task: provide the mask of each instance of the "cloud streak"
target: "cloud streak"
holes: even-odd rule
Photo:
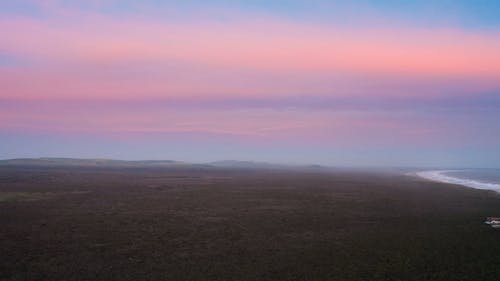
[[[497,32],[469,32],[458,29],[442,28],[432,29],[381,27],[353,28],[314,24],[302,24],[277,19],[212,21],[202,22],[184,22],[134,19],[126,20],[96,15],[82,17],[74,19],[39,20],[27,18],[5,17],[0,23],[2,34],[2,50],[8,53],[64,61],[105,63],[120,62],[181,61],[219,67],[229,67],[276,71],[340,71],[413,74],[424,75],[470,75],[498,77],[500,56],[497,51],[500,46],[500,40]]]

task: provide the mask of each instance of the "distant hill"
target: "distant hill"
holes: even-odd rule
[[[90,166],[88,167],[97,166],[116,166],[120,167],[147,166],[171,166],[190,165],[190,163],[183,162],[179,161],[167,160],[152,160],[130,161],[122,160],[100,159],[86,159],[64,158],[22,158],[16,159],[0,160],[0,165],[14,165],[37,166]]]
[[[170,160],[139,160],[135,161],[104,159],[88,159],[66,158],[58,158],[45,157],[41,158],[22,158],[16,159],[0,160],[0,165],[7,166],[31,166],[56,167],[60,166],[77,167],[168,167],[191,168],[218,168],[241,169],[253,169],[260,170],[264,169],[283,170],[297,169],[304,170],[320,170],[327,169],[327,167],[316,165],[303,166],[297,165],[289,165],[264,162],[229,160],[216,161],[203,164],[198,164],[180,161]]]
[[[261,168],[259,169],[266,168],[266,169],[273,168],[289,168],[289,166],[280,164],[275,164],[264,162],[245,161],[231,160],[223,160],[219,161],[216,161],[207,163],[208,165],[217,167],[236,168]]]
[[[328,169],[328,167],[324,167],[319,165],[289,165],[263,162],[245,161],[231,160],[224,160],[220,161],[215,161],[206,164],[208,165],[216,167],[228,168],[249,169],[284,169],[288,170],[292,169],[297,169],[304,170],[302,169],[313,170],[317,170]]]

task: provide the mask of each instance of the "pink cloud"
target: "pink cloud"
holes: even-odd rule
[[[438,95],[444,92],[455,91],[455,87],[464,91],[486,91],[500,87],[500,35],[493,32],[468,32],[455,29],[424,30],[415,28],[392,28],[388,27],[350,28],[280,21],[268,18],[259,21],[235,20],[223,23],[209,20],[194,23],[137,19],[124,20],[98,15],[84,15],[76,13],[70,17],[64,16],[51,20],[11,17],[0,18],[0,51],[8,55],[20,57],[32,63],[17,68],[12,66],[0,68],[1,97],[32,98],[132,98],[186,96],[278,96],[303,94],[348,96],[381,95]]]
[[[54,131],[72,134],[85,132],[106,135],[191,134],[229,136],[246,140],[332,144],[345,143],[410,143],[469,138],[476,125],[472,124],[459,129],[453,126],[454,119],[446,116],[405,115],[400,112],[383,112],[366,104],[368,112],[357,110],[334,111],[284,107],[280,110],[272,110],[268,107],[212,108],[202,103],[208,100],[223,101],[229,97],[248,98],[258,97],[263,100],[279,97],[370,97],[372,102],[379,98],[427,96],[449,96],[487,92],[500,86],[500,35],[494,32],[471,32],[454,29],[425,30],[407,27],[395,28],[387,26],[350,28],[284,21],[267,18],[258,21],[233,19],[224,23],[208,20],[196,22],[164,21],[139,19],[121,20],[105,16],[61,13],[62,17],[49,20],[5,17],[0,20],[0,53],[25,59],[25,64],[0,66],[0,98],[14,100],[15,108],[2,108],[0,115],[0,131],[11,128],[29,131]],[[198,108],[178,108],[174,105],[162,106],[120,107],[119,101],[135,102],[162,98],[185,98],[200,101]],[[64,101],[57,106],[23,108],[23,102],[30,101]],[[110,102],[102,106],[78,108],[78,101],[89,100],[98,103]]]
[[[355,111],[316,111],[292,109],[281,110],[259,109],[194,109],[169,107],[161,108],[122,108],[118,107],[78,109],[72,106],[66,110],[62,105],[33,108],[22,108],[6,109],[1,116],[0,131],[11,129],[27,132],[41,131],[46,132],[55,132],[72,135],[85,133],[103,136],[113,136],[127,135],[131,138],[143,137],[153,134],[177,136],[187,134],[196,134],[200,136],[215,135],[259,143],[276,142],[327,145],[376,143],[431,143],[443,141],[450,142],[450,136],[461,141],[472,136],[471,131],[453,127],[453,121],[446,117],[420,115],[401,112]]]
[[[452,77],[486,77],[492,79],[500,77],[500,35],[495,33],[479,32],[475,33],[452,29],[425,30],[414,28],[375,27],[367,28],[351,28],[294,23],[269,19],[259,22],[235,20],[223,23],[212,21],[195,23],[139,20],[135,19],[126,21],[95,15],[76,15],[76,19],[40,20],[24,18],[5,18],[0,21],[0,34],[3,38],[0,49],[7,53],[60,63],[70,64],[92,63],[100,66],[123,62],[154,63],[176,61],[216,69],[220,68],[292,73],[360,73]]]

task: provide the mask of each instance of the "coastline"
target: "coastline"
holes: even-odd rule
[[[431,170],[429,171],[423,171],[414,173],[414,175],[428,180],[445,183],[451,184],[455,184],[460,185],[471,188],[485,190],[490,190],[495,191],[500,193],[500,184],[489,183],[481,182],[476,180],[466,179],[462,179],[450,176],[445,174],[446,172],[450,172],[455,170]]]

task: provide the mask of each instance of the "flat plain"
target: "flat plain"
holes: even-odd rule
[[[235,169],[198,166],[158,167],[85,167],[0,165],[0,280],[314,280],[500,280],[500,232],[482,223],[487,216],[500,216],[500,196],[494,192],[432,182],[395,172],[332,170]]]

